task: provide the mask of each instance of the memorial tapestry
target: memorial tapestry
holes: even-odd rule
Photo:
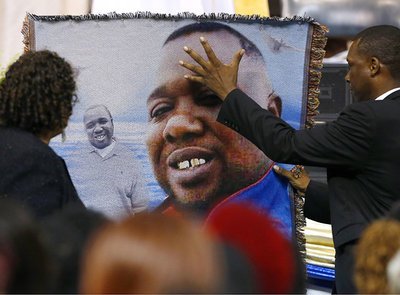
[[[302,225],[299,199],[294,199],[288,182],[273,172],[274,161],[268,158],[251,143],[234,131],[215,121],[221,102],[210,90],[182,78],[187,71],[179,65],[179,60],[191,61],[182,47],[189,46],[206,57],[198,38],[202,36],[207,39],[218,57],[225,63],[230,63],[234,54],[243,47],[246,51],[239,66],[238,87],[260,104],[298,129],[311,127],[318,103],[318,88],[326,29],[311,18],[294,17],[284,19],[222,14],[196,15],[189,13],[174,15],[152,14],[147,11],[127,14],[42,16],[28,14],[23,29],[26,50],[53,50],[71,63],[76,71],[78,99],[63,138],[52,139],[51,146],[65,160],[79,194],[86,206],[101,211],[114,218],[122,217],[127,207],[145,208],[147,195],[150,209],[176,213],[182,208],[191,208],[205,219],[220,206],[229,202],[250,202],[254,207],[275,219],[277,228],[290,239]],[[105,112],[103,123],[98,117]]]

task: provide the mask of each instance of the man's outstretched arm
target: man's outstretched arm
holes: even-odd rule
[[[203,39],[202,44],[210,61],[206,61],[193,50],[185,47],[186,52],[200,65],[194,65],[180,61],[182,66],[193,71],[196,75],[185,75],[187,79],[202,83],[213,91],[224,100],[217,121],[233,129],[251,141],[271,159],[277,162],[315,166],[353,166],[358,164],[363,165],[365,159],[370,151],[370,147],[377,131],[375,121],[370,119],[375,116],[368,104],[362,104],[349,105],[340,115],[337,120],[323,126],[304,130],[296,130],[284,121],[262,107],[236,87],[238,67],[243,51],[239,50],[235,55],[231,64],[227,65],[220,62],[213,52],[207,41]]]

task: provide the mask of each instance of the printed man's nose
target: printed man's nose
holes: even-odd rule
[[[164,129],[163,133],[163,137],[168,141],[184,140],[201,135],[204,131],[203,124],[199,119],[189,114],[180,114],[171,117],[168,121]]]
[[[102,131],[102,127],[101,126],[97,124],[94,129],[94,132],[101,132]]]

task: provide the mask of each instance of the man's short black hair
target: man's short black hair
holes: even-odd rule
[[[360,52],[370,57],[374,57],[378,58],[380,62],[387,66],[393,78],[400,79],[400,29],[394,26],[386,25],[381,25],[379,26],[375,26],[368,28],[357,34],[354,40],[359,40],[358,47],[357,47]]]
[[[221,23],[215,22],[199,22],[184,26],[178,29],[171,34],[166,40],[163,45],[164,45],[173,40],[177,39],[182,36],[190,34],[194,32],[209,32],[222,31],[226,31],[235,36],[239,39],[240,44],[242,48],[246,50],[246,55],[255,55],[261,57],[262,60],[264,60],[262,54],[256,45],[251,41],[243,35],[231,27]]]

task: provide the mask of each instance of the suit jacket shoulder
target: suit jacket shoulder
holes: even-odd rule
[[[356,162],[363,162],[369,151],[369,147],[376,129],[371,108],[363,104],[350,106],[344,110],[336,121],[325,125],[303,130],[296,130],[287,123],[261,107],[240,90],[236,89],[231,92],[223,104],[217,119],[221,123],[235,130],[250,140],[264,152],[270,158],[277,162],[318,166],[345,165]]]

